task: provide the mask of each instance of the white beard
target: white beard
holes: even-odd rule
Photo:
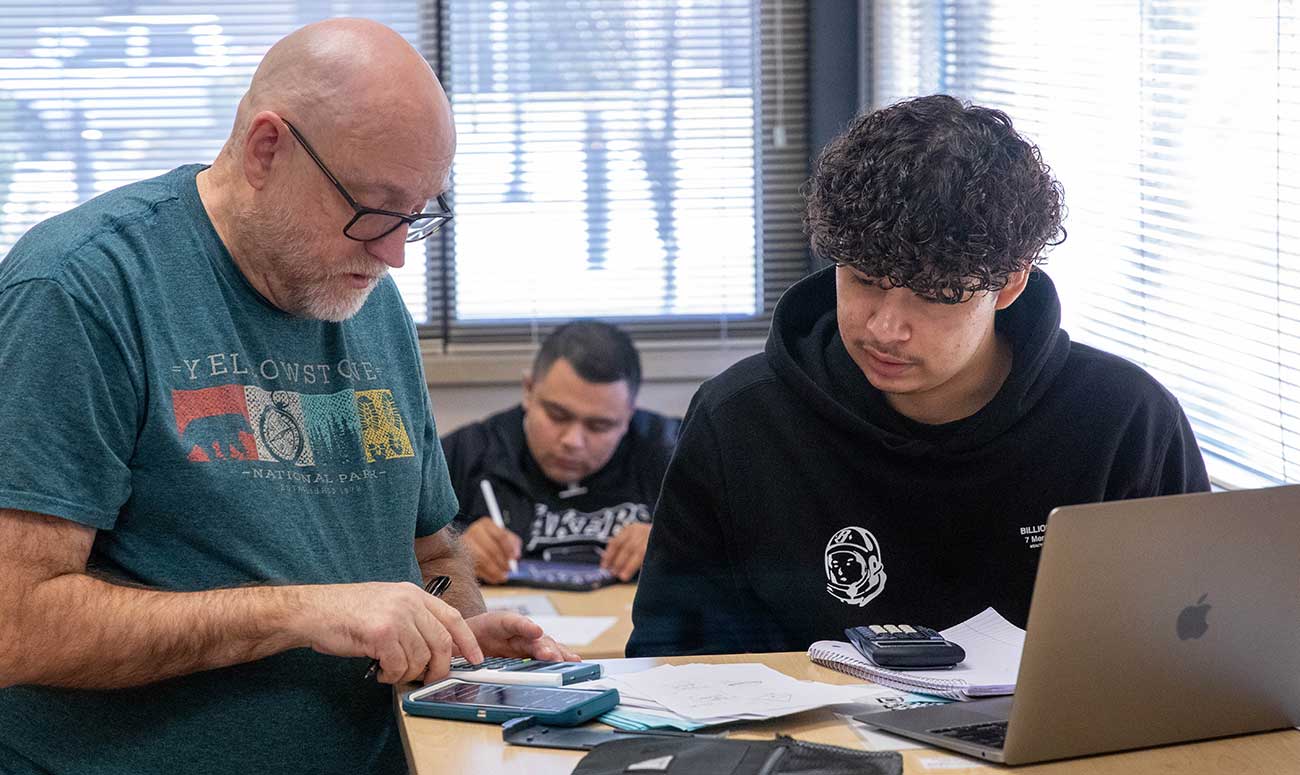
[[[242,215],[247,232],[261,245],[276,246],[267,252],[260,252],[254,258],[256,270],[264,274],[276,295],[275,302],[285,312],[301,317],[339,323],[354,316],[363,306],[383,275],[375,276],[377,261],[370,261],[364,266],[354,266],[361,261],[337,262],[341,265],[330,270],[322,267],[323,260],[306,249],[318,231],[306,227],[291,215],[267,213],[252,209]],[[345,275],[351,267],[356,273],[374,277],[373,281],[364,288],[353,288],[346,284]]]

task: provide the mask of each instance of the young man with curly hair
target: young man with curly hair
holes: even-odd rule
[[[1050,278],[1038,267],[1046,248],[1064,240],[1062,191],[1035,147],[1016,133],[1007,115],[940,95],[906,101],[861,117],[823,150],[807,187],[806,223],[814,251],[836,264],[792,286],[778,303],[765,352],[742,361],[702,386],[689,409],[661,494],[633,613],[629,656],[801,650],[820,638],[841,638],[845,627],[874,623],[916,623],[944,629],[991,606],[1024,626],[1047,515],[1060,505],[1208,490],[1208,477],[1190,426],[1175,398],[1137,365],[1071,340],[1060,327],[1060,303]]]

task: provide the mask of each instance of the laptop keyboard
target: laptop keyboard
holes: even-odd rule
[[[987,747],[1000,749],[1004,747],[1008,724],[1006,721],[973,724],[928,730],[932,734],[936,734]]]

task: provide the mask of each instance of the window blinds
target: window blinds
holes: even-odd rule
[[[509,341],[536,337],[570,317],[591,315],[620,320],[643,339],[652,336],[763,334],[775,298],[808,267],[801,230],[798,188],[806,174],[804,3],[736,0],[639,0],[615,3],[592,0],[446,0],[441,18],[442,64],[457,119],[460,142],[454,174],[456,220],[436,249],[448,255],[430,301],[449,344]]]
[[[407,264],[393,274],[423,334],[443,342],[527,342],[568,316],[623,318],[641,336],[763,334],[777,295],[807,269],[798,187],[806,175],[805,0],[442,0],[365,0],[271,4],[233,1],[50,3],[9,0],[0,16],[0,258],[30,226],[111,188],[215,156],[228,134],[236,105],[262,55],[274,41],[303,24],[333,15],[362,15],[390,24],[425,53],[449,89],[458,119],[460,150],[453,176],[454,227],[409,248]]]
[[[238,102],[266,48],[294,29],[330,15],[362,15],[387,23],[418,46],[423,10],[417,2],[302,2],[286,4],[239,2],[73,2],[57,4],[7,0],[0,16],[0,261],[30,226],[112,188],[156,175],[183,164],[212,161],[229,134]],[[422,248],[417,246],[406,266],[394,274],[407,301],[422,314],[428,272]]]
[[[1193,424],[1214,479],[1227,487],[1300,481],[1300,182],[1300,76],[1294,3],[1273,0],[1129,2],[1043,3],[1026,0],[878,0],[872,11],[872,106],[881,106],[906,96],[942,91],[1008,112],[1018,129],[1037,143],[1066,189],[1068,238],[1045,265],[1061,290],[1066,329],[1074,337],[1142,364],[1178,397]]]

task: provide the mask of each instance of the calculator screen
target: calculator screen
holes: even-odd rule
[[[564,688],[487,684],[453,681],[436,688],[413,695],[412,700],[424,702],[464,705],[556,711],[563,710],[591,699],[597,692]]]

